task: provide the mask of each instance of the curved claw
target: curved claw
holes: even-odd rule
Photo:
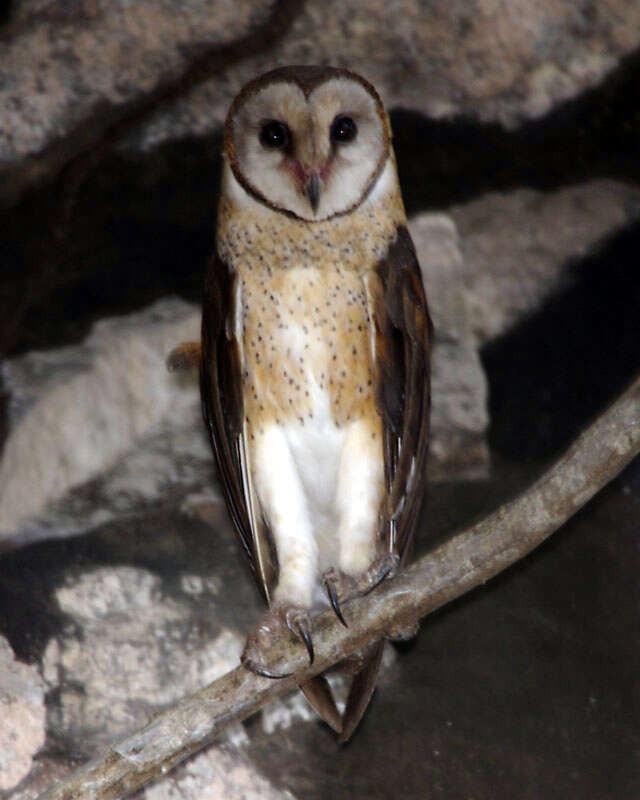
[[[241,662],[246,669],[264,677],[272,679],[281,679],[289,677],[294,673],[274,673],[256,664],[249,658],[241,657]]]
[[[307,650],[309,658],[309,665],[313,664],[314,660],[314,651],[308,616],[296,614],[293,619],[287,619],[287,624],[290,630],[301,638]]]
[[[309,665],[313,664],[314,660],[314,652],[312,639],[309,630],[301,627],[300,626],[299,631],[307,650],[309,657]]]
[[[332,607],[337,617],[344,627],[349,627],[345,620],[340,607],[337,593],[333,582],[325,578],[325,587]]]
[[[395,554],[389,554],[381,559],[377,565],[374,561],[373,574],[368,575],[363,591],[363,595],[369,594],[374,589],[388,577],[394,577],[397,572],[399,564],[399,557]]]

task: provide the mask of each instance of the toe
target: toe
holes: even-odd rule
[[[304,643],[309,657],[310,665],[314,660],[314,651],[311,633],[311,624],[309,615],[306,609],[288,605],[275,605],[268,611],[248,638],[240,661],[247,669],[269,678],[284,678],[294,673],[279,673],[267,666],[269,651],[276,640],[288,629],[290,633]]]
[[[393,553],[387,553],[376,559],[360,578],[358,582],[358,589],[361,594],[366,594],[371,591],[384,580],[393,577],[397,574],[399,567],[399,558],[397,554]]]
[[[264,638],[260,636],[260,627],[254,633],[249,636],[240,659],[241,663],[246,669],[264,677],[275,679],[287,677],[293,673],[278,673],[265,665],[266,660],[265,655],[268,648],[268,643]]]
[[[244,667],[250,671],[267,678],[272,679],[282,679],[290,676],[294,673],[277,673],[265,667],[261,664],[257,662],[251,657],[244,652],[241,657],[241,662]]]
[[[285,627],[283,617],[280,610],[270,609],[263,617],[248,637],[241,658],[241,664],[251,671],[268,678],[280,678],[287,677],[292,673],[278,673],[267,666],[269,650],[275,641],[282,633]]]

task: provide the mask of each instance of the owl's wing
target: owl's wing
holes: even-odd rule
[[[398,553],[403,563],[409,554],[424,490],[430,407],[430,349],[432,329],[419,266],[412,240],[405,226],[399,228],[397,237],[385,257],[380,261],[368,286],[373,314],[375,366],[374,382],[376,407],[383,421],[386,496],[382,511],[382,533],[390,552]]]
[[[389,552],[398,554],[402,564],[409,555],[423,495],[429,427],[430,395],[430,357],[431,325],[419,266],[412,241],[406,227],[401,227],[387,254],[367,278],[366,285],[372,317],[372,343],[375,360],[374,381],[376,407],[383,423],[386,493],[381,512],[381,532]],[[360,670],[353,679],[347,700],[340,740],[346,742],[356,728],[372,696],[384,648],[384,640],[373,645]]]
[[[227,506],[257,582],[267,600],[274,580],[274,568],[270,555],[269,532],[258,508],[252,486],[244,426],[241,343],[237,334],[237,277],[224,261],[215,255],[207,273],[203,306],[200,377],[202,408]]]

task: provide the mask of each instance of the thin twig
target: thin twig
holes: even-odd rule
[[[532,487],[474,526],[461,533],[370,594],[345,606],[348,628],[344,628],[330,611],[314,619],[315,663],[309,669],[305,647],[285,639],[276,642],[269,653],[268,663],[275,671],[296,672],[296,677],[274,680],[264,679],[239,667],[163,713],[137,733],[113,745],[105,755],[90,762],[43,796],[42,800],[66,800],[115,798],[124,796],[165,773],[189,755],[209,744],[229,723],[245,719],[266,704],[290,691],[296,684],[324,670],[391,629],[405,627],[499,573],[539,545],[620,472],[640,450],[640,377],[600,416]]]

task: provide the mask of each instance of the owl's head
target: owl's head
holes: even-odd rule
[[[231,104],[225,127],[224,151],[235,178],[251,196],[272,208],[305,220],[323,220],[348,211],[360,204],[374,185],[389,156],[391,135],[388,119],[377,92],[365,79],[346,70],[324,67],[291,66],[274,70],[248,83]]]

